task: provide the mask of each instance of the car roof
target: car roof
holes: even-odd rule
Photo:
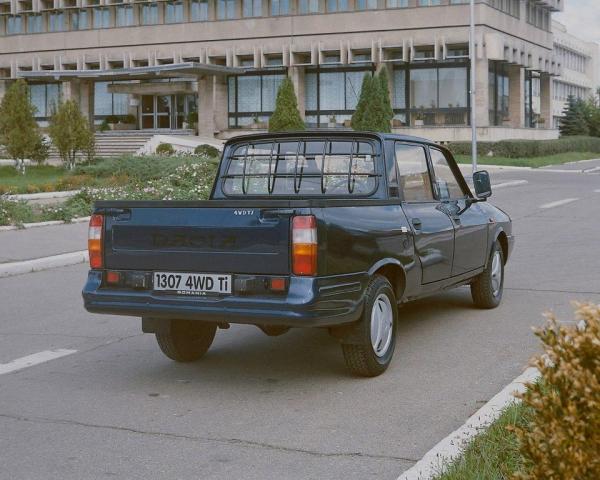
[[[378,138],[381,140],[395,140],[439,146],[435,142],[421,137],[406,135],[365,131],[360,131],[336,129],[308,129],[310,130],[285,132],[267,132],[239,135],[231,138],[226,142],[226,146],[234,143],[272,139],[285,138],[308,137],[322,138],[327,137],[365,137]]]

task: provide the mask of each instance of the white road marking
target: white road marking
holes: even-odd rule
[[[512,180],[514,181],[510,181],[502,183],[496,185],[492,185],[492,188],[495,189],[514,186],[524,185],[530,183],[526,180]]]
[[[52,360],[72,354],[77,352],[77,350],[65,349],[59,349],[55,350],[48,350],[40,352],[16,359],[6,364],[0,364],[0,375],[16,371],[36,365]]]
[[[565,199],[541,205],[539,208],[543,209],[547,209],[556,207],[568,204],[573,202],[579,200],[579,198],[568,198],[566,199]]]
[[[593,191],[596,193],[600,193],[600,189],[597,189]]]
[[[503,389],[467,420],[465,424],[442,440],[423,456],[416,464],[401,475],[397,480],[428,480],[441,473],[453,460],[457,459],[468,444],[482,429],[486,428],[499,417],[502,410],[517,400],[514,396],[514,392],[525,392],[526,384],[534,382],[540,374],[536,368],[528,368],[525,372]]]

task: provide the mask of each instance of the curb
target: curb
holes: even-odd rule
[[[81,251],[73,252],[23,261],[0,264],[0,278],[2,278],[30,273],[58,267],[73,265],[83,263],[88,260],[88,253],[86,249]]]
[[[77,223],[82,223],[89,222],[90,218],[89,216],[87,217],[79,217],[73,218],[70,222],[62,221],[50,221],[31,223],[26,223],[21,226],[7,225],[9,226],[0,226],[0,232],[18,230],[29,229],[48,226],[63,225]]]
[[[518,401],[514,396],[515,392],[523,393],[528,383],[535,382],[539,376],[539,372],[535,367],[530,367],[497,394],[474,414],[459,428],[443,439],[430,450],[414,465],[399,476],[397,480],[429,480],[443,473],[450,463],[460,457],[472,439],[497,419],[505,408],[511,404]]]
[[[68,191],[63,191],[43,192],[27,194],[13,194],[5,196],[9,200],[17,201],[20,200],[40,200],[58,198],[66,198],[71,197],[79,193],[81,190],[72,190]]]

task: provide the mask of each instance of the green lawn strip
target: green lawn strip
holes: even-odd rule
[[[31,166],[27,167],[25,176],[21,174],[12,166],[0,166],[0,193],[6,192],[17,193],[27,193],[27,187],[30,185],[35,186],[52,185],[65,176],[67,172],[64,168],[46,165],[40,166]]]
[[[515,435],[506,428],[510,425],[524,426],[528,423],[529,409],[520,403],[514,403],[503,411],[499,418],[491,424],[489,428],[477,435],[467,447],[460,458],[448,466],[446,472],[434,478],[437,480],[498,480],[509,479],[513,473],[520,469],[522,464],[522,458],[518,449],[518,442]]]
[[[600,158],[600,154],[588,152],[570,152],[540,157],[524,158],[517,158],[478,156],[478,164],[485,165],[490,165],[513,166],[537,168],[552,165],[558,165],[570,162]],[[467,164],[471,164],[471,157],[467,155],[456,155],[455,157],[458,163]]]

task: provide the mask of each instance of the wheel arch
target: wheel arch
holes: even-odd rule
[[[499,243],[502,250],[504,262],[506,264],[508,257],[509,252],[508,237],[504,229],[500,227],[494,233],[491,237],[492,241],[490,243],[488,250],[488,262],[492,247],[495,243]]]
[[[369,277],[371,277],[376,274],[379,274],[387,278],[392,286],[397,301],[400,301],[403,297],[406,287],[406,273],[402,264],[397,259],[389,258],[385,258],[375,263],[368,271]]]

